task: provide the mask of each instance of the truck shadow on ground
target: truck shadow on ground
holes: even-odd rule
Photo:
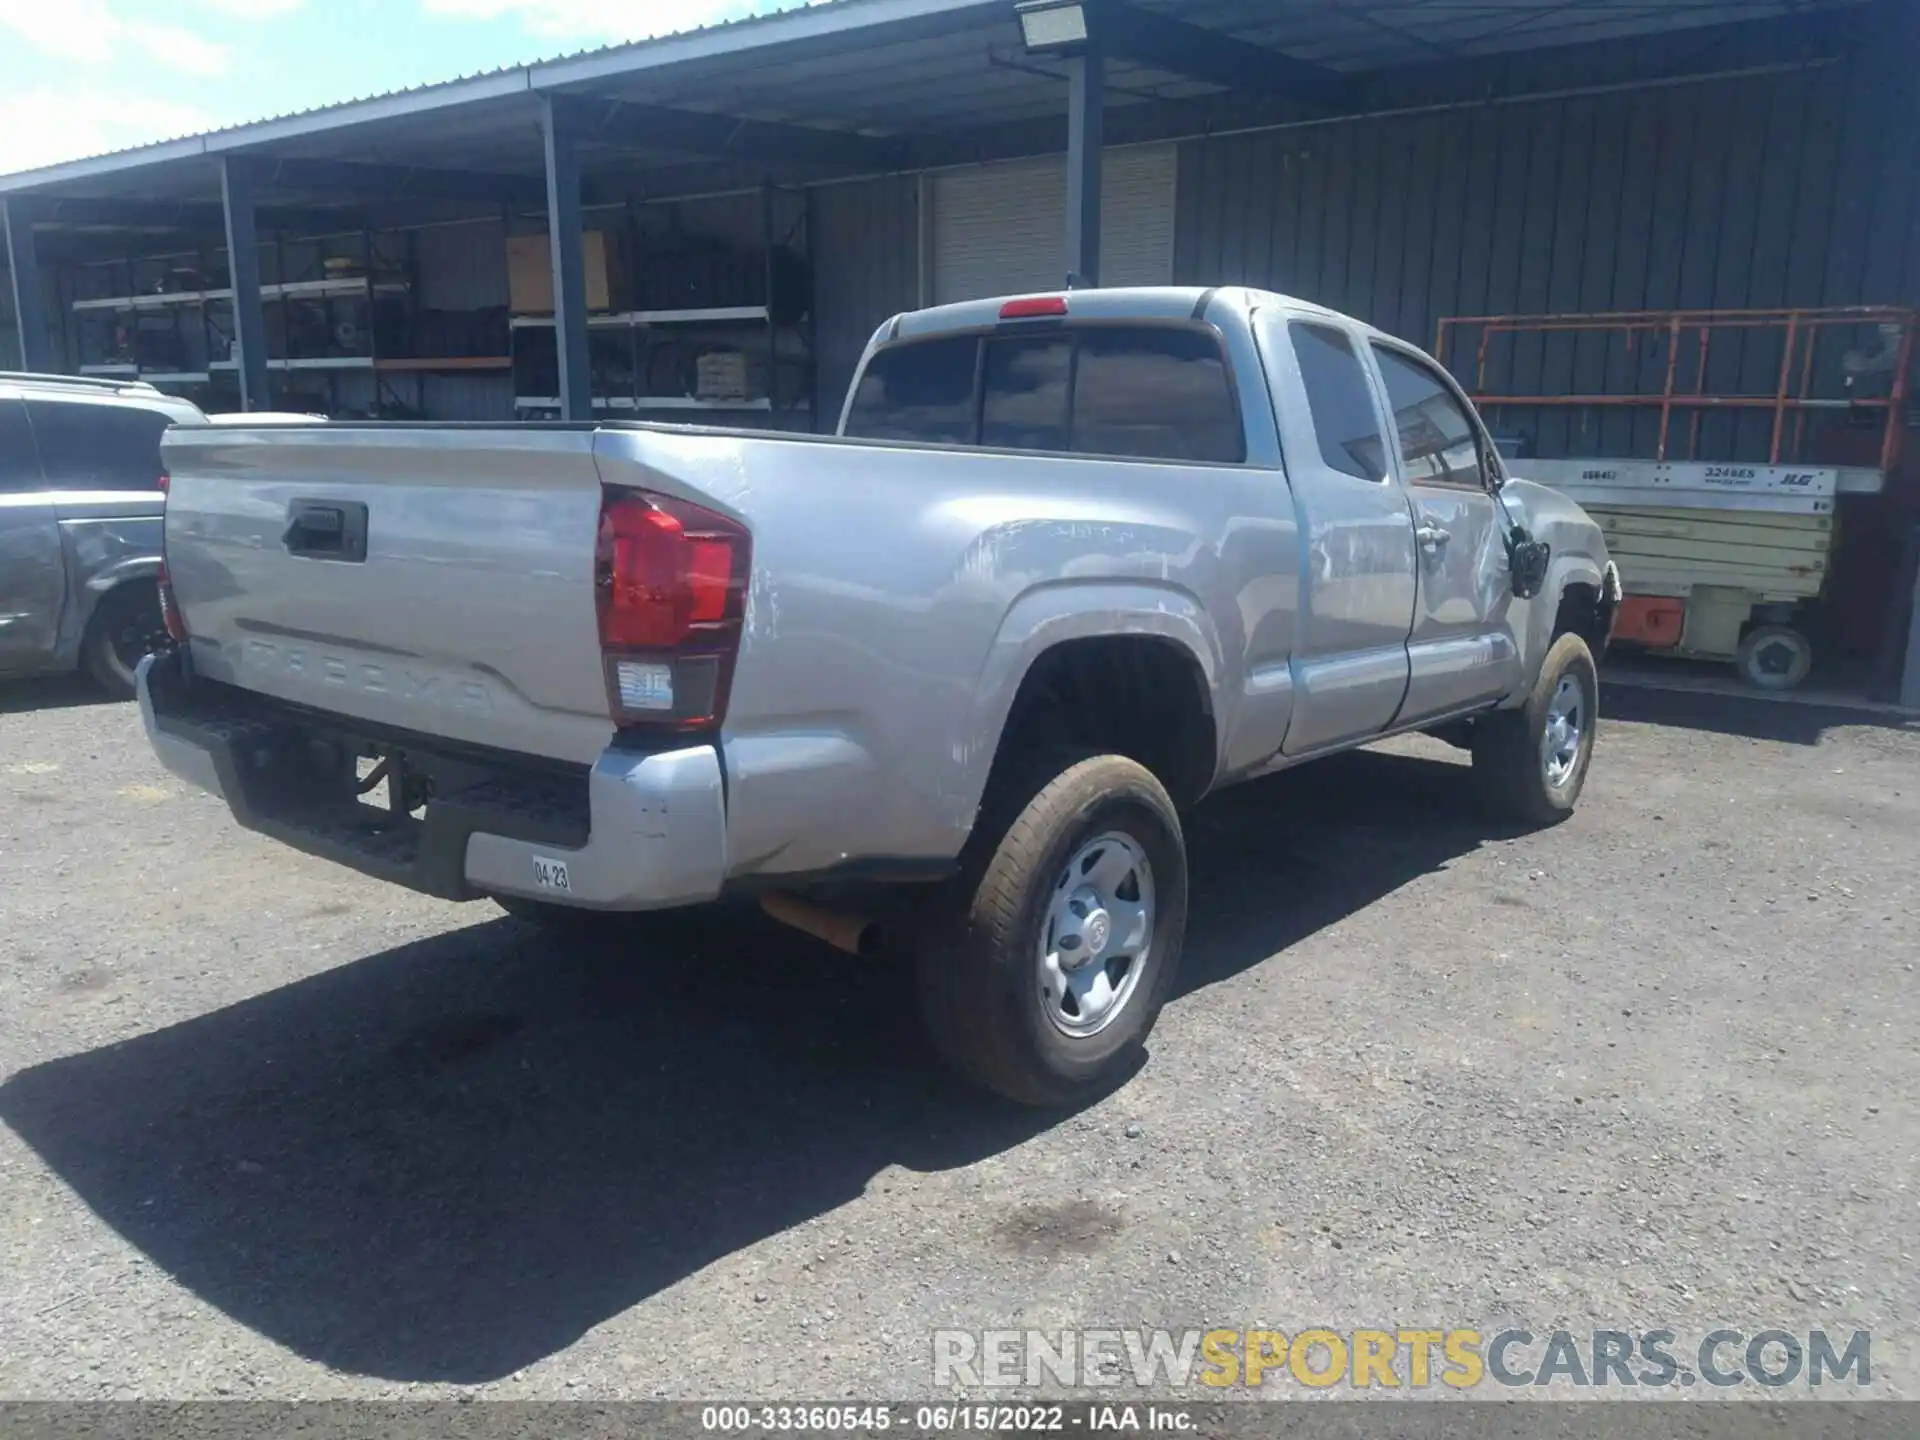
[[[849,1203],[893,1165],[924,1172],[962,1166],[1026,1142],[1059,1120],[976,1097],[945,1077],[925,1056],[906,975],[850,961],[749,912],[691,918],[648,940],[650,955],[556,942],[502,918],[380,953],[170,1028],[26,1070],[0,1086],[0,1116],[112,1227],[203,1300],[296,1353],[342,1371],[405,1381],[484,1382],[559,1352],[596,1325],[736,1251]],[[1194,817],[1193,907],[1186,994],[1239,972],[1487,839],[1464,767],[1393,755],[1361,753],[1231,792]],[[720,1269],[709,1283],[736,1286],[748,1306],[754,1284]]]

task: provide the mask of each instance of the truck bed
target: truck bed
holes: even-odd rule
[[[970,829],[993,753],[975,737],[997,735],[1018,681],[1019,647],[1067,616],[1099,617],[1104,585],[1150,586],[1165,625],[1218,656],[1208,610],[1236,612],[1213,561],[1220,533],[1268,480],[1261,472],[1088,460],[978,449],[666,426],[335,425],[178,431],[169,436],[168,562],[196,676],[323,715],[514,755],[592,766],[614,739],[595,613],[595,532],[605,488],[630,488],[680,498],[732,518],[752,535],[752,574],[730,703],[716,743],[727,779],[729,867],[735,874],[813,874],[887,856],[889,863],[949,863]],[[364,517],[364,560],[289,553],[289,513],[315,501]],[[1003,633],[1016,599],[1041,587],[1019,637]],[[1296,564],[1291,533],[1272,535],[1273,569],[1283,575]]]

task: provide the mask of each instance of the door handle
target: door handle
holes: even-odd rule
[[[1416,531],[1416,539],[1422,548],[1431,551],[1436,551],[1450,541],[1451,535],[1449,531],[1441,527],[1430,525],[1422,525]]]
[[[287,525],[282,538],[287,552],[298,557],[361,563],[367,559],[368,510],[364,503],[321,501],[297,499],[289,504]]]

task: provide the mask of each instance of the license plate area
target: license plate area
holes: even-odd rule
[[[556,858],[535,855],[532,859],[534,882],[539,889],[553,893],[568,896],[572,894],[570,874],[567,862]]]

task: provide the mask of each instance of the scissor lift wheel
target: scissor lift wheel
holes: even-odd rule
[[[1813,663],[1813,647],[1806,635],[1797,629],[1783,625],[1763,625],[1749,632],[1742,641],[1736,657],[1737,668],[1746,681],[1758,688],[1776,691],[1792,690],[1805,680]]]

